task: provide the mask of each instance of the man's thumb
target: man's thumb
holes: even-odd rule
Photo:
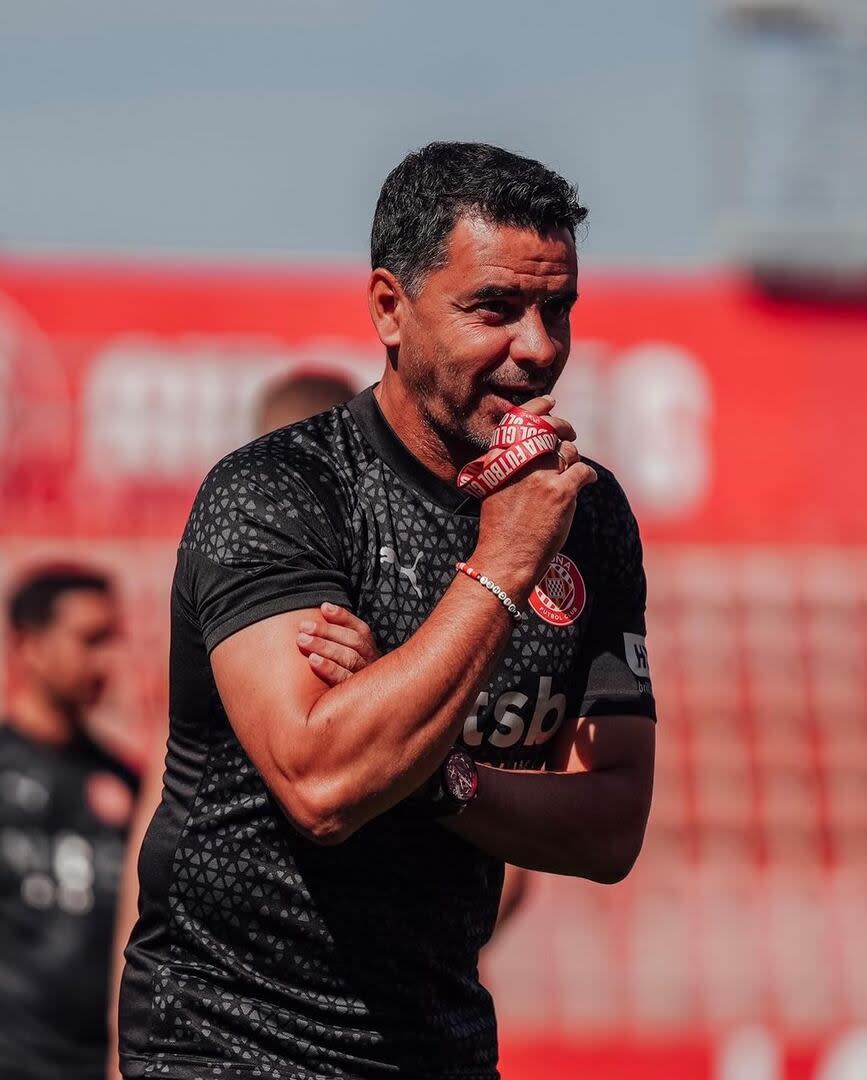
[[[555,404],[555,399],[548,395],[543,395],[530,400],[522,406],[523,409],[535,415],[544,415],[550,413]]]

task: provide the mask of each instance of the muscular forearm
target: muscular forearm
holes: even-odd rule
[[[306,779],[314,783],[320,813],[325,815],[323,838],[337,840],[414,792],[433,773],[458,736],[464,720],[513,630],[512,619],[501,603],[477,583],[459,574],[429,617],[405,644],[318,697],[304,722],[312,754],[304,760],[294,751],[287,783],[296,787]],[[517,588],[515,599],[525,600]]]
[[[508,771],[481,766],[478,796],[462,815],[446,820],[447,826],[489,854],[528,869],[573,876],[609,883],[622,880],[634,862],[641,848],[651,796],[646,779],[628,767],[615,767],[591,772],[559,773]]]

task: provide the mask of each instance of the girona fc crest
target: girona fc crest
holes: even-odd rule
[[[567,556],[561,553],[556,555],[545,574],[530,596],[530,603],[535,612],[546,622],[559,626],[569,625],[581,615],[586,603],[586,590],[583,578],[574,562]]]

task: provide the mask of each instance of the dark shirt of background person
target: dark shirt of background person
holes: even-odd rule
[[[87,734],[87,713],[99,702],[113,673],[120,622],[117,601],[110,580],[94,570],[66,566],[34,571],[14,589],[8,604],[10,692],[0,708],[0,1060],[1,1080],[91,1080],[104,1074],[107,1040],[106,1007],[114,911],[125,838],[136,782],[133,774]]]

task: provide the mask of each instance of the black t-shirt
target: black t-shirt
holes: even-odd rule
[[[106,796],[116,807],[136,785],[132,773],[84,737],[69,745],[56,747],[26,738],[9,725],[0,726],[0,1079],[5,1080],[99,1080],[105,1073],[107,1040],[107,991],[115,908],[126,830],[105,817]]]
[[[347,405],[272,433],[231,454],[212,470],[199,492],[180,546],[172,599],[170,730],[164,799],[145,838],[140,863],[141,913],[128,950],[121,1006],[124,1075],[237,1080],[254,1076],[307,1080],[329,1077],[488,1080],[496,1076],[496,1028],[492,1002],[478,980],[477,955],[494,926],[504,867],[435,822],[417,822],[396,808],[366,825],[339,846],[317,846],[294,831],[231,731],[212,676],[208,655],[219,642],[256,620],[329,601],[348,607],[369,624],[383,653],[395,649],[419,628],[455,576],[454,562],[472,554],[478,532],[478,505],[425,470],[390,430],[369,388]],[[655,715],[644,644],[645,586],[637,528],[625,498],[610,473],[600,468],[600,481],[582,494],[567,545],[545,578],[527,623],[514,629],[508,647],[466,720],[462,740],[478,760],[506,767],[541,768],[552,734],[568,715],[629,713]]]

